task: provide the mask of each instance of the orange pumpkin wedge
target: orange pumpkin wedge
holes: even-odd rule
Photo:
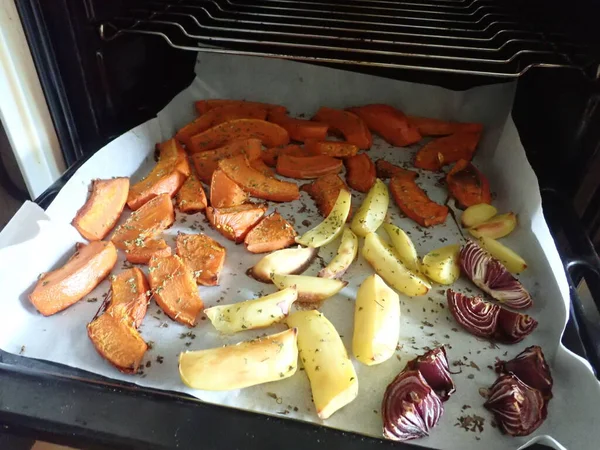
[[[176,197],[176,204],[178,209],[182,212],[192,214],[204,210],[207,205],[207,201],[205,193],[201,183],[198,179],[195,174],[192,173],[183,184]]]
[[[112,296],[104,314],[108,314],[121,319],[138,329],[146,315],[149,297],[149,286],[145,274],[138,268],[132,268],[124,271],[117,275],[111,277],[111,288]]]
[[[463,208],[482,203],[491,203],[491,195],[489,181],[471,162],[464,160],[459,160],[451,169],[446,176],[446,181],[450,194],[457,200],[460,207]]]
[[[213,172],[210,188],[210,202],[212,207],[219,208],[238,206],[248,201],[248,194],[236,183],[227,176],[222,170],[219,169]]]
[[[429,199],[427,195],[416,183],[414,177],[397,175],[392,177],[389,184],[389,188],[393,198],[400,209],[403,213],[423,227],[428,227],[445,222],[448,212],[448,208],[444,205],[440,205]]]
[[[301,190],[308,193],[309,195],[316,203],[320,213],[323,217],[327,217],[333,208],[341,190],[343,189],[348,190],[348,188],[342,179],[336,174],[329,174],[320,177],[311,183],[302,185]],[[351,216],[351,212],[348,217],[348,220]]]
[[[278,174],[286,177],[300,179],[313,179],[328,174],[340,172],[343,166],[342,161],[333,157],[322,155],[303,157],[295,157],[287,155],[283,155],[278,158],[276,170]]]
[[[271,167],[275,167],[277,162],[278,157],[282,155],[299,156],[310,156],[307,151],[303,148],[295,144],[291,144],[286,146],[270,148],[261,152],[261,158],[266,165]]]
[[[274,212],[261,220],[247,235],[244,240],[247,250],[253,253],[261,253],[270,252],[285,248],[295,243],[295,238],[297,234],[292,225],[281,216],[278,212]]]
[[[365,193],[369,191],[375,182],[376,178],[376,172],[375,165],[366,153],[362,153],[345,159],[344,163],[346,168],[346,181],[349,186],[357,191]]]
[[[259,107],[267,109],[269,111],[276,111],[284,114],[288,111],[285,107],[273,104],[249,101],[241,100],[217,99],[210,99],[206,100],[195,101],[195,107],[199,115],[205,114],[211,110],[219,107],[235,105],[240,106]]]
[[[407,116],[409,123],[416,127],[422,136],[444,136],[456,133],[480,133],[484,127],[481,124],[477,123],[466,123],[446,121],[437,119],[412,116]]]
[[[480,133],[468,133],[460,132],[452,135],[436,139],[428,143],[418,151],[415,157],[415,167],[433,171],[439,171],[442,166],[456,162],[461,159],[469,161],[471,160],[476,149],[480,137]]]
[[[339,141],[325,141],[307,140],[305,143],[305,147],[309,154],[314,155],[324,155],[339,158],[347,158],[356,155],[358,152],[358,147],[347,142]]]
[[[164,239],[147,239],[142,241],[142,240],[131,242],[126,245],[125,254],[126,259],[133,264],[138,264],[147,265],[152,257],[163,257],[171,255],[171,249]]]
[[[362,119],[352,112],[325,107],[321,107],[312,119],[316,121],[325,123],[332,129],[342,134],[347,142],[356,145],[360,149],[369,149],[372,144],[372,136],[366,124]]]
[[[221,208],[207,207],[206,214],[208,219],[212,226],[221,234],[228,239],[240,244],[249,232],[258,222],[263,216],[267,209],[266,205],[262,205],[250,203],[227,208]]]
[[[259,158],[260,159],[249,160],[249,164],[251,168],[253,168],[261,173],[267,177],[271,178],[275,178],[275,173],[273,169],[266,165],[263,160]]]
[[[323,123],[307,120],[292,118],[277,110],[269,112],[268,120],[282,127],[287,130],[291,140],[295,141],[304,142],[309,139],[318,140],[326,140],[328,129],[328,125]]]
[[[385,179],[391,178],[394,176],[405,176],[413,179],[418,177],[418,173],[410,170],[405,169],[401,167],[388,162],[382,159],[378,159],[375,164],[376,168],[376,174],[378,178]]]
[[[416,127],[410,123],[405,115],[399,110],[389,105],[381,104],[371,104],[359,107],[349,108],[349,111],[353,112],[363,120],[371,131],[379,135],[388,143],[397,147],[404,147],[415,143],[421,140],[421,135]]]
[[[93,180],[91,193],[86,202],[78,212],[72,222],[72,224],[80,233],[84,238],[90,241],[101,240],[105,238],[116,224],[124,208],[128,196],[129,186],[129,179],[125,177],[120,177],[106,180],[97,179]]]
[[[179,255],[187,266],[191,269],[197,284],[207,286],[214,286],[218,285],[221,272],[223,269],[226,257],[226,249],[215,240],[203,234],[179,234],[176,239],[176,247],[177,255]]]
[[[245,140],[235,141],[220,148],[208,151],[197,153],[192,155],[192,160],[199,178],[204,183],[210,185],[213,172],[217,170],[219,161],[228,158],[239,155],[244,155],[250,160],[261,158],[261,142],[257,139],[247,139]]]

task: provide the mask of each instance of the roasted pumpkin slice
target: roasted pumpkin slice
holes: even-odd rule
[[[362,153],[345,159],[344,163],[346,168],[346,183],[352,188],[360,192],[368,192],[376,181],[376,172],[375,165],[366,153]]]
[[[367,125],[370,130],[380,136],[391,145],[399,147],[409,146],[421,140],[421,135],[416,127],[410,123],[405,115],[399,110],[389,105],[381,104],[372,104],[364,106],[351,108],[349,110],[361,118]]]
[[[198,179],[195,174],[192,173],[183,184],[176,197],[176,203],[179,210],[185,213],[195,213],[204,210],[207,205],[206,195],[201,183]]]
[[[312,119],[316,121],[328,124],[330,130],[334,130],[342,134],[347,142],[356,145],[360,149],[369,149],[372,144],[372,137],[368,127],[362,119],[352,112],[325,107],[321,107]]]
[[[217,231],[228,239],[237,243],[241,243],[253,226],[257,224],[267,210],[266,205],[262,205],[250,203],[227,208],[218,208],[208,207],[206,211],[207,218],[211,224]]]
[[[107,308],[104,314],[109,314],[123,319],[129,324],[138,329],[146,314],[149,297],[149,285],[145,275],[139,268],[131,268],[111,277],[111,291],[112,295]]]
[[[310,156],[307,151],[303,148],[295,144],[291,144],[286,146],[270,148],[262,152],[261,158],[266,165],[272,167],[276,166],[278,157],[282,155],[299,156]]]
[[[446,181],[450,193],[458,202],[460,207],[464,208],[481,203],[491,204],[491,195],[489,183],[487,179],[471,162],[464,160],[459,160],[452,168],[446,176]]]
[[[269,113],[268,119],[269,121],[279,125],[287,130],[290,137],[293,141],[305,142],[310,139],[319,140],[326,140],[328,129],[328,125],[323,123],[307,120],[292,118],[277,110],[276,110]]]
[[[376,167],[376,174],[378,178],[385,179],[391,178],[394,176],[402,176],[414,179],[418,177],[418,173],[413,171],[408,170],[401,167],[388,162],[382,159],[380,159],[375,162]]]
[[[246,157],[242,155],[226,159],[219,162],[219,168],[231,179],[252,196],[263,199],[278,202],[285,202],[295,200],[299,198],[299,191],[298,186],[294,183],[279,180],[275,178],[265,176],[264,174],[250,166]]]
[[[327,174],[336,174],[340,172],[343,166],[342,161],[333,157],[324,155],[301,157],[296,157],[287,155],[283,155],[278,158],[276,170],[278,174],[286,177],[300,179],[314,179]]]
[[[259,107],[267,109],[269,111],[275,111],[284,114],[288,111],[286,108],[282,106],[273,104],[249,101],[241,100],[217,99],[210,99],[206,100],[202,100],[195,102],[195,107],[199,115],[205,114],[211,110],[219,107],[235,105],[240,106]]]
[[[91,241],[104,239],[116,224],[124,208],[128,196],[129,186],[129,179],[125,177],[121,177],[105,180],[93,179],[91,194],[86,202],[73,219],[72,224],[80,233],[86,239]]]
[[[215,286],[219,284],[220,275],[225,263],[226,255],[226,249],[215,240],[203,234],[179,234],[176,239],[176,248],[177,253],[191,270],[195,278],[196,283],[205,286]]]
[[[267,177],[272,178],[276,177],[275,176],[273,169],[266,165],[262,159],[256,159],[252,160],[249,160],[249,166],[258,171]]]
[[[289,133],[283,128],[273,123],[262,120],[252,119],[236,119],[214,126],[202,133],[192,136],[190,140],[190,151],[195,153],[220,147],[234,141],[239,140],[252,138],[259,139],[266,147],[274,147],[289,144]]]
[[[149,265],[149,278],[150,286],[153,292],[153,297],[161,309],[172,319],[178,322],[191,327],[195,326],[197,322],[197,317],[203,308],[203,303],[198,293],[198,289],[192,271],[178,255],[173,256],[152,258]]]
[[[356,145],[341,141],[318,141],[309,139],[305,143],[305,147],[310,155],[324,155],[339,158],[347,158],[356,155],[358,152],[358,148]]]
[[[414,163],[416,167],[433,171],[439,171],[442,166],[456,162],[461,159],[471,160],[476,149],[480,137],[480,133],[470,133],[460,132],[449,136],[435,139],[424,146],[417,152]]]
[[[423,227],[428,227],[445,222],[449,210],[446,206],[438,204],[429,199],[427,195],[416,183],[413,177],[409,176],[400,176],[396,175],[390,181],[389,188],[396,203],[403,213]]]
[[[246,203],[249,197],[247,193],[236,183],[227,176],[222,170],[219,169],[213,172],[210,188],[210,202],[212,207],[219,208],[237,206]]]
[[[42,274],[29,296],[31,302],[39,312],[45,316],[49,316],[61,311],[76,303],[93,290],[103,279],[107,277],[117,261],[117,250],[111,242],[101,241],[94,241],[86,245],[79,245],[77,251],[61,268]]]
[[[291,246],[295,243],[295,238],[297,234],[292,225],[281,216],[278,212],[274,212],[261,220],[247,235],[244,240],[247,250],[253,253],[261,253],[270,252]]]
[[[247,139],[233,142],[217,149],[198,153],[192,155],[192,160],[201,181],[210,185],[213,172],[217,170],[219,161],[225,159],[239,155],[245,155],[250,160],[261,158],[261,142],[257,139]]]
[[[169,194],[161,194],[150,201],[138,210],[133,212],[125,222],[117,227],[111,239],[115,246],[120,249],[126,250],[128,245],[140,243],[172,225],[175,219],[172,201]]]
[[[163,257],[171,255],[171,249],[164,239],[149,239],[143,240],[139,239],[126,245],[125,254],[127,260],[133,264],[140,264],[147,265],[152,257]]]
[[[482,125],[478,123],[465,123],[446,121],[430,118],[412,116],[408,116],[409,123],[416,127],[419,132],[422,136],[444,136],[456,133],[480,133],[482,130]]]
[[[328,174],[318,178],[313,182],[302,186],[300,190],[307,192],[309,195],[316,203],[320,213],[323,217],[327,217],[330,213],[334,206],[341,190],[344,189],[348,190],[348,188],[342,179],[336,174]],[[350,211],[349,218],[352,216]]]

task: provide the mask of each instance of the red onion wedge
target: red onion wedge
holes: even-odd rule
[[[527,385],[512,373],[499,377],[489,391],[489,396],[484,406],[494,413],[496,419],[503,431],[512,436],[525,436],[530,434],[540,426],[547,416],[546,403],[541,392]]]
[[[410,361],[406,366],[408,370],[418,370],[429,385],[440,398],[443,402],[447,401],[452,394],[456,391],[455,385],[451,377],[448,361],[445,349],[442,345]]]
[[[499,314],[501,309],[498,305],[485,301],[480,297],[470,297],[455,291],[447,289],[447,299],[450,311],[458,323],[469,332],[474,335],[485,338],[490,338],[494,336],[498,327],[497,323]]]
[[[519,342],[534,331],[538,324],[538,322],[530,316],[525,314],[514,312],[504,308],[501,308],[498,317],[498,328],[494,338],[500,342],[510,344],[514,344]]]
[[[384,395],[382,404],[383,430],[384,437],[397,441],[403,441],[425,437],[429,435],[429,431],[437,424],[444,410],[442,402],[418,370],[405,370],[394,379],[387,388]]]
[[[540,390],[548,401],[552,396],[551,391],[553,385],[553,381],[550,370],[540,346],[530,346],[509,361],[497,361],[495,370],[499,373],[512,373],[525,383],[533,388]]]
[[[495,259],[473,241],[469,241],[461,250],[460,257],[460,263],[463,271],[472,281],[476,285],[495,299],[514,309],[524,309],[532,306],[533,302],[531,296],[519,281],[506,269],[502,263]]]

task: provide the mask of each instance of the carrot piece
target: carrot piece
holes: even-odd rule
[[[179,210],[185,213],[195,213],[204,210],[207,205],[207,199],[202,185],[195,174],[191,174],[184,183],[176,196],[176,203]]]
[[[348,110],[360,117],[367,125],[370,130],[378,134],[387,142],[392,145],[399,147],[407,146],[415,143],[421,140],[421,135],[416,127],[412,125],[401,111],[389,105],[381,104],[372,104],[359,107],[349,108]]]
[[[261,142],[257,139],[247,139],[233,142],[217,149],[198,153],[192,155],[192,160],[201,181],[207,184],[211,184],[212,174],[218,167],[218,163],[220,160],[243,154],[247,156],[248,160],[253,160],[261,157]]]
[[[476,204],[485,203],[491,203],[491,193],[488,179],[470,162],[465,160],[459,160],[451,169],[446,176],[446,180],[450,194],[458,201],[460,207],[465,208]]]
[[[129,188],[129,179],[125,177],[120,177],[107,180],[93,179],[91,193],[85,204],[80,208],[72,222],[72,224],[80,233],[84,238],[90,241],[104,239],[116,224],[124,208],[127,199]]]
[[[443,136],[461,132],[466,133],[481,133],[483,126],[478,123],[466,123],[445,121],[437,119],[412,116],[408,116],[409,123],[416,127],[422,136]]]
[[[347,142],[339,141],[318,141],[309,139],[305,143],[305,147],[309,154],[314,155],[324,155],[339,158],[345,158],[353,156],[358,153],[358,147]]]
[[[291,140],[305,142],[309,139],[320,140],[326,140],[328,129],[328,125],[323,123],[307,120],[292,118],[279,111],[271,111],[268,116],[268,120],[282,127],[288,131]]]
[[[175,217],[172,202],[169,194],[161,194],[147,203],[138,210],[133,212],[125,222],[117,227],[111,239],[111,240],[118,249],[126,250],[128,245],[140,243],[172,225]]]
[[[299,198],[299,191],[298,186],[294,183],[283,181],[273,178],[267,177],[262,173],[255,169],[249,166],[247,158],[243,155],[239,155],[234,157],[223,160],[219,162],[219,168],[231,179],[252,196],[263,199],[279,202],[293,201]]]
[[[207,217],[212,226],[220,233],[228,239],[233,241],[238,244],[242,242],[253,226],[257,224],[267,210],[266,205],[248,203],[238,206],[226,208],[218,208],[208,207],[206,210]]]
[[[405,176],[414,179],[418,177],[418,173],[413,171],[409,170],[403,168],[388,162],[382,159],[376,160],[376,173],[378,178],[386,179],[391,178],[394,176]]]
[[[336,174],[327,174],[316,179],[314,182],[302,185],[301,190],[307,192],[309,195],[316,203],[320,213],[323,217],[327,217],[331,211],[339,195],[340,190],[344,189],[349,190],[343,180]],[[351,218],[351,212],[348,217]]]
[[[216,125],[205,131],[190,138],[190,146],[189,150],[193,153],[217,148],[234,141],[239,140],[253,138],[259,139],[265,146],[270,147],[285,145],[289,143],[289,134],[285,129],[273,123],[262,120],[254,119],[236,119]]]
[[[368,192],[375,182],[376,178],[376,174],[375,165],[366,153],[362,153],[346,159],[344,162],[346,169],[346,180],[348,185],[352,188],[360,192]]]
[[[278,212],[274,212],[261,220],[247,235],[244,240],[247,250],[253,253],[261,253],[270,252],[288,247],[295,243],[295,238],[297,234],[292,225],[281,216]]]
[[[111,276],[111,288],[112,296],[104,314],[109,314],[131,325],[135,328],[139,328],[146,314],[149,297],[149,286],[145,274],[138,268],[132,268],[126,270],[115,276]]]
[[[310,156],[307,151],[303,148],[295,144],[291,144],[283,147],[278,147],[270,148],[266,150],[262,151],[261,158],[266,165],[271,167],[275,167],[277,162],[277,158],[282,155],[286,154],[292,156]]]
[[[147,265],[153,256],[160,257],[171,256],[171,249],[164,239],[147,239],[142,241],[137,241],[140,245],[136,245],[136,242],[131,242],[126,245],[125,254],[126,260],[134,264],[140,264]]]
[[[203,310],[203,303],[200,297],[191,269],[187,267],[181,258],[176,255],[165,257],[151,258],[149,266],[149,282],[154,294],[154,298],[159,306],[169,317],[175,321],[191,327],[196,325],[198,314]]]
[[[210,188],[210,202],[212,207],[219,208],[237,206],[242,204],[248,201],[248,194],[236,183],[227,176],[222,170],[218,169],[213,172]]]
[[[368,127],[362,119],[352,112],[325,107],[321,107],[312,119],[316,121],[328,124],[329,128],[337,131],[343,135],[346,141],[357,146],[360,149],[369,149],[372,144],[372,137]]]
[[[205,286],[215,286],[219,284],[220,274],[224,266],[226,255],[226,249],[215,240],[203,234],[179,234],[176,239],[176,249],[177,253],[188,267],[192,270],[196,283]]]
[[[460,132],[449,136],[436,139],[428,143],[417,152],[414,163],[416,167],[428,170],[435,171],[440,170],[442,166],[455,162],[461,159],[471,160],[476,149],[480,137],[480,133],[466,133]]]
[[[266,165],[262,159],[255,159],[249,161],[249,166],[258,171],[267,177],[272,178],[276,177],[274,172],[270,167]]]
[[[273,104],[240,100],[216,99],[210,99],[206,100],[195,101],[195,107],[199,115],[205,114],[212,109],[225,106],[235,105],[240,106],[261,107],[266,109],[269,111],[273,111],[280,112],[284,114],[288,111],[286,108],[282,106]]]
[[[403,213],[423,227],[427,227],[442,223],[446,220],[448,209],[446,206],[438,204],[429,199],[424,191],[418,186],[413,178],[406,176],[394,176],[390,181],[389,188],[396,203]]]
[[[185,151],[176,140],[172,139],[159,145],[160,154],[158,163],[154,167],[150,173],[142,180],[130,187],[127,202],[130,209],[136,210],[153,198],[164,193],[174,197],[186,179],[190,174],[190,168]]]
[[[342,161],[333,157],[322,155],[303,157],[295,157],[287,155],[283,155],[278,158],[276,167],[277,173],[285,177],[301,179],[313,179],[331,173],[339,173],[343,166]]]
[[[39,312],[45,316],[49,316],[61,311],[76,303],[93,290],[110,272],[116,263],[117,259],[117,251],[114,245],[108,241],[94,241],[86,245],[79,246],[77,252],[60,268],[41,275],[29,297],[31,302]]]

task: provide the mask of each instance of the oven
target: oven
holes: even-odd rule
[[[600,261],[596,250],[600,248],[600,35],[594,13],[600,5],[594,0],[563,2],[496,0],[347,0],[128,0],[108,2],[96,0],[14,0],[40,90],[31,109],[43,111],[39,119],[47,165],[33,173],[21,168],[31,195],[39,205],[46,208],[70,176],[100,148],[126,131],[151,118],[193,79],[198,53],[218,53],[287,59],[462,91],[472,87],[518,80],[512,113],[518,132],[540,183],[545,216],[561,255],[571,288],[570,321],[562,341],[589,361],[597,376],[600,372]],[[134,448],[280,448],[284,442],[293,448],[411,448],[329,429],[190,401],[187,397],[94,378],[72,369],[58,371],[53,364],[1,353],[1,421],[10,430],[83,447]],[[19,160],[19,132],[13,128],[13,147]]]

